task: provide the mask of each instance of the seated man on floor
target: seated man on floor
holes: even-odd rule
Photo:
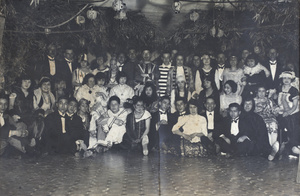
[[[208,136],[211,140],[215,136],[216,132],[222,128],[223,117],[221,116],[219,112],[215,110],[216,108],[216,104],[214,99],[212,98],[207,98],[205,104],[204,103],[205,110],[201,115],[205,117],[207,121]]]
[[[71,118],[67,114],[68,107],[69,101],[68,103],[68,98],[64,97],[60,97],[57,103],[57,110],[49,115],[45,118],[45,130],[42,137],[44,148],[45,153],[51,153],[75,154],[77,147],[76,142],[78,138],[77,130],[74,130],[74,126],[72,124]]]
[[[7,114],[6,113],[8,106],[8,96],[1,93],[0,98],[0,156],[21,155],[25,153],[26,153],[25,147],[28,143],[27,138],[25,138],[28,134],[27,128],[25,124],[23,123],[16,123],[12,117]]]
[[[248,155],[252,153],[254,146],[253,136],[253,132],[250,128],[249,121],[241,115],[241,107],[238,103],[233,103],[229,105],[229,117],[224,119],[223,128],[216,135],[215,139],[215,143],[220,146],[221,152],[226,153],[226,156],[229,157],[233,155]]]
[[[166,148],[165,143],[164,143],[166,139],[172,135],[172,130],[171,132],[172,127],[170,124],[170,119],[171,115],[169,111],[170,107],[170,99],[168,96],[164,96],[159,99],[159,111],[152,113],[152,117],[151,121],[149,137],[149,149],[153,148],[157,150],[161,148],[161,147]]]
[[[183,147],[184,152],[181,152],[182,155],[193,156],[202,156],[206,153],[201,149],[203,148],[211,153],[214,153],[214,145],[208,138],[207,128],[207,124],[206,119],[198,114],[198,104],[196,100],[192,99],[188,102],[190,114],[179,118],[177,123],[173,126],[172,131],[173,133],[178,135],[184,138]],[[181,128],[184,131],[180,131]]]

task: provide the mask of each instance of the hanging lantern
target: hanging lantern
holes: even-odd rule
[[[220,38],[224,35],[224,31],[222,29],[218,28],[217,31],[218,31],[217,36],[219,38]]]
[[[217,30],[215,26],[215,25],[209,30],[211,31],[209,31],[211,36],[214,37],[216,36],[216,30]]]
[[[96,11],[92,9],[90,10],[88,10],[87,13],[87,18],[91,20],[93,20],[97,18],[97,11]]]
[[[115,9],[113,10],[118,12],[126,8],[126,4],[122,1],[124,0],[115,0],[112,5],[112,8]]]
[[[76,18],[76,22],[78,25],[86,23],[85,22],[85,17],[81,16],[77,16]]]
[[[182,7],[182,3],[178,0],[174,0],[174,3],[172,4],[172,8],[175,14],[176,14],[180,13]]]
[[[190,15],[190,20],[194,22],[198,20],[199,18],[199,14],[195,11],[193,11]]]
[[[44,30],[46,35],[50,34],[51,33],[51,29],[47,28]]]

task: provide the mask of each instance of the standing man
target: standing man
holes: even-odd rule
[[[64,58],[60,63],[59,61],[59,65],[57,68],[57,75],[63,78],[65,78],[68,92],[72,92],[73,91],[72,86],[72,75],[73,71],[77,68],[74,57],[74,51],[71,46],[67,46],[65,49],[64,54]]]

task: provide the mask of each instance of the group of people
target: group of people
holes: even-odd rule
[[[70,153],[85,157],[93,156],[111,149],[135,151],[145,155],[153,151],[165,152],[185,156],[202,156],[223,154],[229,157],[254,155],[265,156],[271,161],[278,155],[287,154],[300,155],[299,102],[299,80],[296,63],[286,62],[282,63],[278,58],[280,53],[274,48],[270,48],[266,55],[262,55],[260,47],[254,47],[253,51],[245,49],[239,54],[220,52],[215,55],[211,52],[199,54],[195,52],[188,56],[182,55],[179,50],[163,51],[157,56],[148,49],[141,51],[139,60],[136,50],[132,48],[127,51],[114,54],[97,52],[93,61],[90,60],[91,54],[81,53],[76,59],[73,48],[66,47],[62,59],[57,59],[57,50],[55,44],[49,44],[45,59],[30,66],[30,71],[25,70],[10,88],[6,88],[4,76],[1,80],[0,91],[0,156],[8,156],[17,154],[36,155],[44,155],[56,153]]]

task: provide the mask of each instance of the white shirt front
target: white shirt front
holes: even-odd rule
[[[178,66],[176,72],[176,78],[180,77],[178,76],[183,76],[185,79],[185,75],[183,66]]]
[[[223,79],[223,72],[225,68],[225,67],[224,63],[223,65],[217,65],[224,68],[218,68],[219,76],[219,80],[222,81]]]
[[[66,60],[69,67],[70,72],[72,73],[73,72],[72,67],[72,62],[69,60],[65,58],[65,60]]]
[[[3,113],[0,113],[0,127],[1,127],[5,125],[5,121],[3,117]]]
[[[51,76],[55,75],[56,71],[55,63],[55,59],[49,56],[48,55],[49,67],[50,71],[50,75],[53,75]]]
[[[270,68],[273,81],[274,79],[276,74],[277,62],[275,61],[271,62],[270,60]]]
[[[212,112],[206,111],[207,118],[208,128],[209,130],[213,130],[214,128],[214,112]]]
[[[239,119],[236,120],[231,122],[231,131],[230,129],[231,134],[235,136],[239,133],[239,129],[238,125],[239,123]]]
[[[58,111],[61,116],[62,128],[62,133],[66,133],[65,126],[65,114],[63,114],[59,111]]]
[[[164,120],[168,122],[168,120],[167,113],[160,110],[159,109],[160,117],[160,121]]]

